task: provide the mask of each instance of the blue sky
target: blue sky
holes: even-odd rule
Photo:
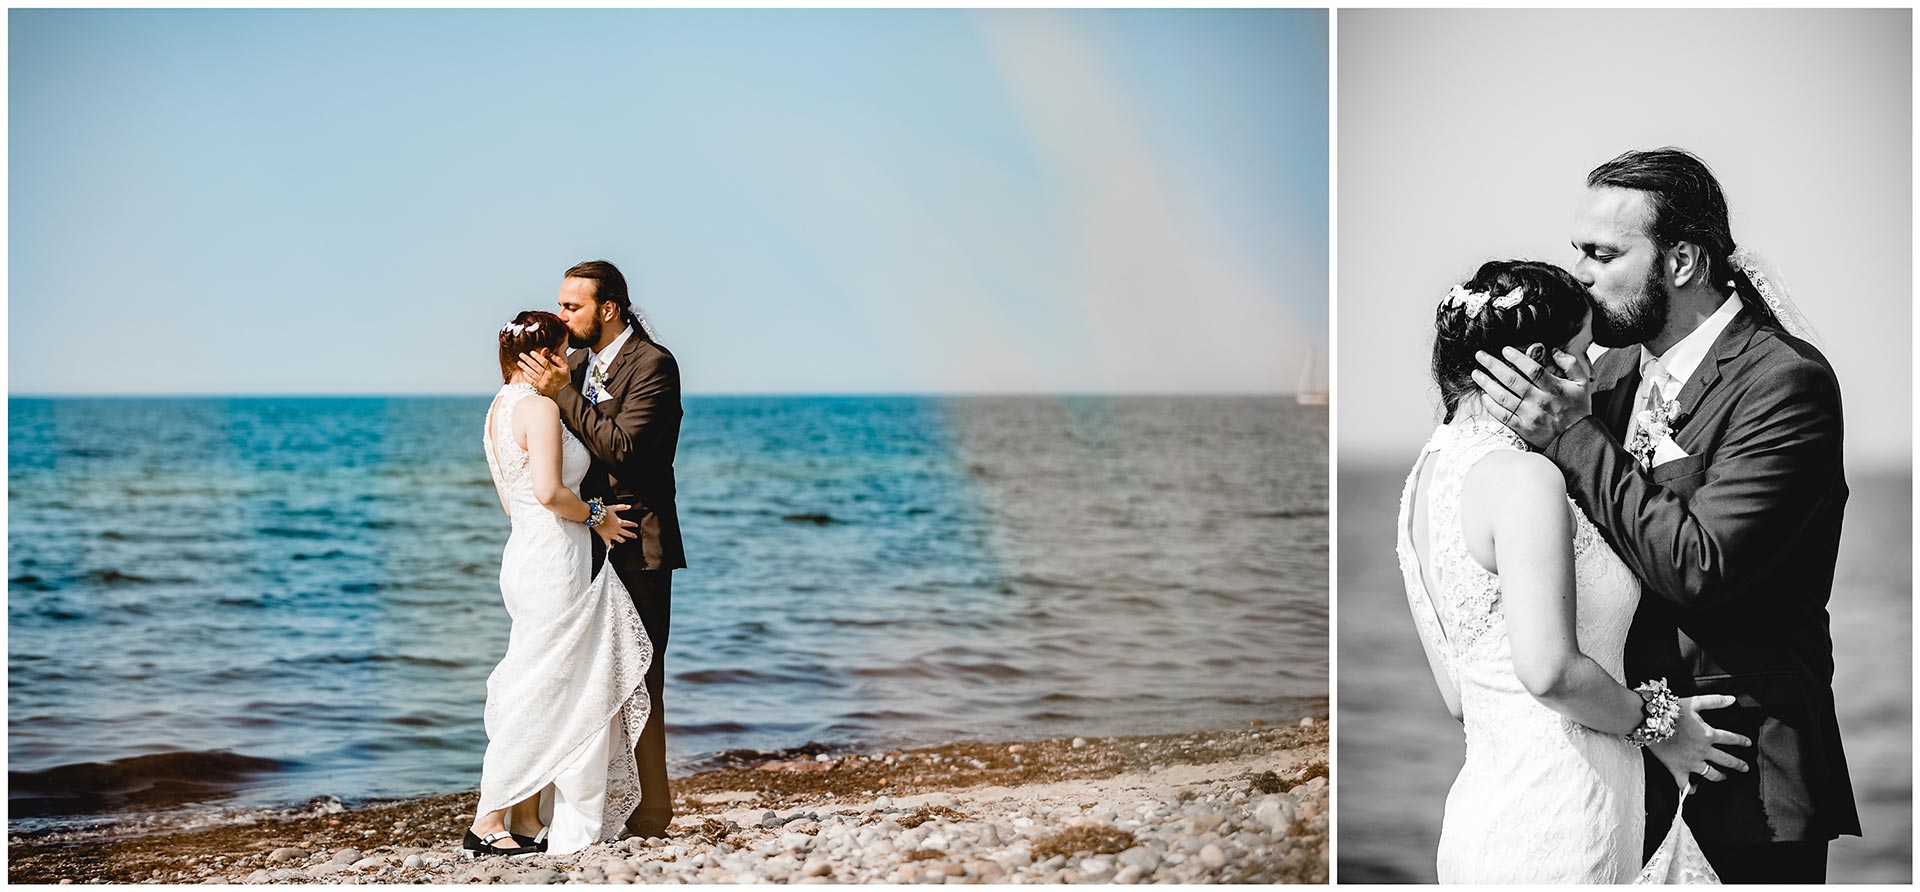
[[[497,387],[496,328],[521,308],[552,308],[562,270],[581,259],[613,259],[678,357],[688,393],[1290,392],[1313,355],[1324,369],[1327,320],[1327,48],[1324,10],[1188,11],[364,11],[13,10],[9,14],[9,393],[18,394],[486,393]]]

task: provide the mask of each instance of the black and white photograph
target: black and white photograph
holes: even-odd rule
[[[1912,881],[1911,406],[1912,251],[1911,14],[1908,10],[1342,10],[1337,27],[1337,870],[1340,883],[1904,883]]]

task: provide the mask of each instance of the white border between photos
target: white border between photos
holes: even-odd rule
[[[1339,795],[1338,738],[1339,728],[1338,691],[1339,664],[1337,650],[1339,609],[1337,596],[1339,524],[1338,472],[1339,344],[1337,336],[1339,311],[1338,285],[1338,8],[1328,10],[1328,259],[1328,531],[1328,723],[1329,729],[1328,884],[1338,884],[1338,840]]]

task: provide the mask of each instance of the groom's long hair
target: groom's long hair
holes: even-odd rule
[[[1703,159],[1677,146],[1657,149],[1628,151],[1594,169],[1587,178],[1589,188],[1613,187],[1646,193],[1652,213],[1649,236],[1663,252],[1682,241],[1700,246],[1709,257],[1708,286],[1723,296],[1738,292],[1747,308],[1771,326],[1780,324],[1748,275],[1728,260],[1737,246],[1731,234],[1728,203],[1722,188]]]
[[[1570,273],[1553,264],[1522,260],[1486,262],[1461,288],[1486,299],[1475,302],[1443,300],[1436,311],[1432,371],[1445,408],[1444,421],[1451,421],[1461,401],[1479,391],[1471,375],[1479,367],[1474,357],[1479,350],[1498,357],[1506,345],[1522,350],[1535,343],[1555,348],[1572,339],[1580,330],[1590,308],[1588,292]],[[1508,297],[1518,288],[1523,295],[1506,307],[1493,298]]]

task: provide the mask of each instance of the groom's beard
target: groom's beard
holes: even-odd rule
[[[569,347],[574,348],[590,348],[599,341],[602,331],[602,322],[596,317],[593,321],[592,327],[586,335],[576,335],[569,328]]]
[[[1659,265],[1654,264],[1638,292],[1624,307],[1610,308],[1594,300],[1593,341],[1605,347],[1623,347],[1641,344],[1657,335],[1664,325],[1671,302],[1671,293],[1666,284]]]

